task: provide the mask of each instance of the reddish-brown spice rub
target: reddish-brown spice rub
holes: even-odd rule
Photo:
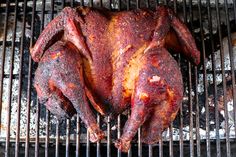
[[[59,117],[71,117],[77,112],[82,120],[86,125],[90,133],[90,140],[94,142],[103,138],[104,134],[99,128],[88,103],[89,101],[100,114],[113,117],[121,113],[126,109],[131,108],[131,115],[125,125],[122,136],[115,143],[116,147],[126,153],[130,147],[130,143],[135,135],[139,127],[142,126],[142,138],[143,142],[150,144],[157,142],[161,134],[175,118],[182,100],[183,92],[183,86],[182,77],[179,66],[166,49],[170,49],[183,54],[195,64],[199,64],[200,60],[200,54],[196,47],[194,39],[188,29],[176,16],[173,11],[165,7],[161,6],[154,11],[146,10],[140,10],[117,12],[113,12],[85,7],[78,7],[73,9],[68,7],[64,9],[61,13],[48,24],[31,50],[31,54],[34,61],[39,62],[39,66],[35,75],[35,86],[40,101],[45,104],[48,109]]]

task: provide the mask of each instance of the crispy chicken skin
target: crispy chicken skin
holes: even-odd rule
[[[142,141],[149,144],[157,142],[161,134],[175,118],[182,100],[183,92],[183,86],[182,77],[179,66],[169,53],[167,49],[171,49],[182,54],[196,65],[200,63],[200,53],[197,49],[193,38],[187,27],[178,19],[171,9],[160,5],[155,11],[147,10],[140,10],[117,12],[112,12],[102,9],[94,9],[86,7],[66,8],[45,27],[31,51],[31,55],[34,61],[40,63],[35,74],[35,87],[37,91],[40,102],[45,104],[50,111],[59,117],[71,117],[77,112],[82,120],[86,125],[90,133],[90,140],[94,142],[103,138],[104,134],[96,123],[96,119],[89,105],[89,101],[95,110],[103,115],[114,117],[121,113],[126,109],[131,108],[131,114],[124,127],[122,136],[115,142],[115,146],[123,152],[127,152],[130,147],[130,143],[135,135],[139,127],[142,126]]]

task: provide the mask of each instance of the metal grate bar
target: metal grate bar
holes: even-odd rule
[[[36,107],[37,107],[36,110],[36,132],[35,147],[35,157],[38,157],[39,155],[39,129],[40,117],[41,105],[38,100],[38,97],[37,99],[36,102],[37,100]],[[41,16],[40,32],[42,32],[42,31],[44,27],[44,22],[45,6],[45,0],[42,0]]]
[[[74,0],[71,0],[70,2],[70,6],[73,7],[74,7]]]
[[[64,156],[69,157],[70,142],[70,132],[71,120],[70,119],[66,119],[66,155]]]
[[[174,10],[175,13],[177,13],[177,0],[173,0]]]
[[[90,157],[90,145],[89,136],[89,132],[87,128],[87,132],[86,145],[86,157]]]
[[[234,62],[233,58],[234,56],[232,50],[232,45],[231,38],[232,40],[230,29],[229,17],[227,0],[225,0],[224,2],[226,17],[225,15],[227,26],[227,36],[229,49],[230,63],[232,74],[231,72],[232,78],[232,87],[236,87],[235,86],[235,81],[234,66]],[[226,138],[227,144],[226,142],[227,148],[227,156],[230,157],[231,155],[230,143],[229,138],[230,131],[228,122],[229,118],[228,113],[228,108],[226,103],[225,105],[225,115],[226,121],[225,125],[226,129]],[[236,93],[235,88],[233,88],[233,103],[234,109],[236,106]],[[236,124],[236,115],[234,110],[234,124]]]
[[[24,47],[23,49],[24,41],[24,35],[22,35],[20,43],[20,59],[19,80],[18,82],[19,86],[18,91],[17,106],[18,104],[17,109],[17,126],[16,133],[15,150],[15,157],[18,157],[19,155],[19,148],[20,126],[20,119],[21,105],[22,83],[22,73],[23,63],[23,59]],[[25,19],[26,13],[26,8],[27,4],[26,6],[27,1],[25,0],[24,1],[24,5],[25,3],[23,11],[22,34],[25,34],[25,25],[26,17]]]
[[[159,140],[159,157],[163,157],[163,133],[162,133]],[[160,5],[160,1],[158,0],[156,0],[156,6]],[[169,154],[171,155],[171,150],[169,150]]]
[[[173,128],[173,123],[171,123],[169,127],[169,156],[172,157],[174,156],[173,151],[173,130],[172,132]]]
[[[153,157],[153,149],[152,145],[148,145],[149,155],[149,157]]]
[[[132,157],[132,141],[131,144],[130,148],[128,152],[128,157]],[[128,118],[130,118],[130,113],[131,111],[129,109],[128,114]]]
[[[183,144],[183,107],[181,102],[179,112],[177,119],[178,117],[180,122],[179,129],[179,156],[182,157],[183,157],[183,147],[184,149]],[[178,14],[177,9],[177,0],[174,0],[174,12]],[[181,66],[180,59],[180,55],[178,55],[178,62],[179,66]]]
[[[206,60],[205,49],[204,36],[203,32],[202,15],[202,7],[201,0],[198,0],[198,7],[199,15],[200,25],[200,29],[202,45],[203,64],[203,72],[204,88],[204,94],[206,99],[205,100],[206,119],[206,140],[207,152],[207,156],[211,157],[210,146],[210,137],[209,120],[209,103],[207,97],[208,99],[208,84],[207,79],[206,66],[207,58]]]
[[[216,104],[215,109],[216,126],[216,141],[217,153],[217,157],[220,157],[221,155],[221,148],[220,150],[221,146],[220,142],[219,127],[220,129],[219,122],[219,117],[218,106],[219,104],[215,101],[217,101],[215,97],[214,102]],[[221,33],[220,19],[219,12],[219,7],[216,3],[216,8],[217,20],[217,24],[219,33],[220,49],[220,53],[224,52],[223,51],[222,49],[223,47]],[[215,92],[214,94],[217,95],[217,90],[214,86]],[[224,74],[224,69],[222,69],[222,74]],[[215,61],[215,57],[213,57],[213,62]],[[216,67],[213,67],[213,72],[215,68]],[[225,85],[223,82],[223,86]],[[217,0],[216,1],[217,3]],[[223,65],[222,66],[223,68]],[[223,79],[224,81],[224,78]]]
[[[121,11],[121,0],[118,0],[118,11]]]
[[[59,129],[60,125],[60,121],[58,120],[57,119],[56,128],[56,138],[55,151],[55,157],[59,157],[59,151],[60,137],[60,133]]]
[[[190,122],[189,127],[189,134],[190,150],[190,156],[193,157],[194,155],[194,149],[193,132],[193,111],[192,90],[192,69],[191,71],[192,66],[190,62],[188,60],[188,88],[187,86],[188,90],[188,94],[189,106],[189,116],[190,114],[189,119]],[[186,10],[187,12],[186,4],[186,0],[184,0],[183,3],[183,10],[184,18],[184,22],[187,23],[187,15]],[[191,4],[190,5],[192,8]],[[191,11],[190,14],[192,13]]]
[[[199,109],[199,105],[198,90],[198,86],[197,88],[198,82],[198,69],[196,65],[194,68],[195,84],[195,89],[194,89],[196,94],[195,97],[195,102],[196,108],[195,106],[196,112],[196,145],[197,157],[200,157],[201,155],[200,137],[200,126],[199,117],[200,119],[199,112],[200,114]],[[191,11],[190,15],[190,18],[191,28],[193,28],[193,20],[192,5],[192,0],[190,0],[190,13]]]
[[[111,10],[112,8],[111,4],[112,6],[112,0],[109,0],[109,2],[108,9]]]
[[[159,157],[163,157],[163,144],[162,135],[161,138],[159,140]]]
[[[107,157],[111,157],[111,131],[110,133],[111,129],[110,122],[111,122],[110,120],[110,116],[108,116],[107,119]]]
[[[152,144],[149,144],[148,147],[149,157],[153,157],[153,149]],[[149,8],[150,7],[150,3],[149,0],[146,0],[146,7]]]
[[[121,121],[120,116],[120,114],[117,119],[117,138],[120,138],[121,134],[121,129],[120,131],[121,127],[121,125],[120,127],[121,123],[120,119]],[[118,148],[117,152],[117,156],[120,157],[121,157],[121,152]]]
[[[226,123],[225,122],[226,137],[226,146],[227,156],[230,157],[231,155],[230,143],[229,136],[229,131],[230,133],[228,121],[229,120],[228,113],[227,103],[225,99],[224,100],[224,107]],[[228,18],[228,10],[229,9],[225,8],[226,15],[227,27],[227,32],[228,30],[228,25],[229,27]],[[224,90],[224,99],[226,96],[226,87]],[[229,38],[230,33],[228,31],[228,41],[230,37],[231,38],[230,36]],[[224,59],[223,55],[222,54],[222,58],[221,58],[224,63],[223,59]],[[222,67],[224,70],[224,67],[222,63]],[[225,5],[225,7],[228,7],[226,5]],[[224,53],[224,52],[225,51],[221,52]],[[229,52],[232,53],[232,51]],[[233,92],[235,93],[234,90]]]
[[[199,104],[198,91],[197,87],[198,81],[198,70],[196,65],[194,69],[195,79],[195,90],[196,96],[195,96],[196,112],[196,137],[197,153],[197,157],[200,157],[201,155],[201,150],[200,135],[200,126],[199,117],[200,119],[199,112],[200,114],[199,108]]]
[[[161,133],[159,141],[159,157],[163,157],[163,135],[162,137],[163,133]],[[160,2],[158,1],[160,0],[156,0],[156,8],[158,6]]]
[[[77,113],[76,120],[76,155],[75,153],[76,157],[80,157],[81,156],[80,153],[80,120],[79,113]],[[64,6],[63,7],[64,9]]]
[[[49,155],[49,149],[48,151],[49,144],[49,139],[50,141],[49,137],[49,133],[50,121],[50,114],[48,110],[46,110],[46,129],[45,144],[45,157],[48,157]]]
[[[93,0],[89,0],[89,6],[92,7],[93,7]]]
[[[59,127],[60,129],[60,124],[59,120],[57,120],[56,131],[56,150],[55,157],[59,157],[59,153],[60,139],[60,134]],[[62,10],[65,6],[65,0],[62,0]],[[77,147],[77,140],[76,142],[76,149]]]
[[[131,141],[130,148],[128,151],[127,157],[132,157],[132,143]],[[126,9],[129,10],[130,10],[130,0],[127,0],[126,3]],[[130,116],[130,109],[128,112],[128,119]]]
[[[103,1],[101,0],[99,0],[99,7],[103,7]]]
[[[65,0],[62,0],[62,8],[66,7],[65,6]]]
[[[11,48],[12,46],[10,57],[10,70],[9,74],[10,73],[8,90],[7,111],[8,114],[7,119],[7,126],[6,143],[6,155],[9,156],[9,152],[10,138],[10,131],[11,115],[11,105],[12,93],[12,89],[13,73],[13,65],[14,61],[15,47],[16,30],[16,25],[17,23],[16,18],[17,20],[17,15],[18,1],[16,0],[15,3],[14,18],[13,35],[12,40],[12,44]]]
[[[217,157],[221,156],[220,155],[220,148],[219,131],[219,115],[218,110],[217,93],[216,76],[215,65],[216,67],[215,62],[214,45],[213,41],[212,24],[212,19],[210,3],[208,0],[207,5],[208,22],[209,26],[208,27],[210,33],[211,49],[212,61],[213,73],[212,71],[213,77],[214,94],[215,113],[216,119],[216,129],[217,127],[216,132],[216,141]]]
[[[3,88],[4,72],[5,60],[6,48],[6,44],[7,30],[9,11],[9,1],[7,1],[6,5],[4,25],[4,29],[3,42],[2,46],[3,46],[1,62],[2,63],[1,68],[1,76],[0,81],[1,85],[0,90],[0,99],[1,103],[0,110],[0,117],[1,117],[2,117],[2,104]],[[0,118],[0,123],[1,125],[2,123],[1,118]],[[0,127],[0,132],[2,132],[1,128]],[[6,150],[6,154],[8,153]]]
[[[172,157],[174,156],[173,147],[173,122],[171,122],[169,128],[169,156]],[[167,5],[168,4],[167,0],[164,0],[164,5]],[[186,3],[185,0],[184,3]]]
[[[86,146],[86,157],[90,157],[90,143],[89,138],[90,140],[89,136],[90,137],[88,129],[87,128],[87,133]],[[93,4],[91,0],[89,0],[89,5],[91,8]],[[84,4],[83,2],[82,4]]]
[[[86,141],[87,139],[86,144],[86,157],[90,157],[90,143],[89,138],[90,140],[89,136],[90,137],[88,129],[87,130],[87,137]],[[91,0],[89,0],[89,5],[91,8],[93,4]]]
[[[30,130],[30,113],[31,97],[31,91],[32,75],[32,59],[30,55],[29,56],[29,62],[28,66],[29,64],[28,73],[28,78],[27,95],[27,120],[26,133],[25,150],[25,157],[28,157],[29,155],[29,142],[30,134],[29,136]],[[31,30],[30,47],[34,46],[33,45],[34,29],[35,11],[36,7],[36,0],[33,0],[32,12]]]
[[[231,75],[232,82],[231,80],[232,87],[236,87],[235,86],[235,71],[234,73],[235,68],[234,57],[236,57],[233,52],[232,45],[232,40],[230,24],[229,20],[229,16],[228,3],[227,5],[228,1],[227,0],[223,1],[225,2],[224,6],[225,6],[226,19],[227,29],[227,34],[229,55],[230,59],[231,73],[232,77]],[[233,88],[232,93],[233,91],[233,103],[234,109],[236,108],[236,93],[235,88]],[[236,126],[236,111],[234,110],[234,122],[234,126]],[[236,127],[235,128],[235,136],[236,134]]]
[[[136,0],[136,8],[139,9],[140,7],[140,1],[138,0]]]
[[[49,141],[49,134],[50,120],[50,114],[48,110],[46,110],[46,118],[45,116],[46,120],[46,129],[45,144],[45,157],[48,157],[48,153]]]
[[[84,0],[81,0],[81,6],[84,6]]]
[[[138,157],[142,157],[142,149],[141,136],[141,126],[138,130]],[[140,7],[140,1],[138,0],[136,0],[136,8],[139,9]]]
[[[183,108],[182,103],[181,103],[179,111],[179,117],[180,121],[179,132],[179,138],[180,136],[179,141],[179,156],[182,157],[183,157],[183,147],[184,149],[183,144]]]
[[[49,134],[50,126],[50,115],[51,115],[49,110],[47,110],[46,113],[46,135],[45,139],[46,137],[45,142],[45,157],[48,157],[49,155],[49,144],[50,138],[49,136],[50,132]],[[51,21],[54,17],[54,0],[51,0],[51,4],[50,11],[51,12],[50,15],[50,19]],[[68,124],[67,122],[66,124]]]
[[[146,7],[149,8],[150,8],[150,1],[148,0],[146,0]]]
[[[130,0],[127,0],[126,3],[126,9],[129,10],[130,10]]]
[[[188,62],[188,80],[189,78],[188,87],[189,91],[188,95],[189,99],[189,108],[190,122],[189,129],[190,127],[189,133],[190,133],[189,137],[190,139],[189,138],[190,142],[190,156],[193,157],[194,157],[194,148],[193,133],[193,110],[192,95],[192,78],[191,74],[192,72],[191,68],[191,64],[192,63]]]
[[[46,129],[45,144],[45,157],[48,157],[49,155],[49,143],[50,139],[49,136],[50,120],[50,111],[48,110],[46,110],[46,118],[45,116],[46,120]],[[51,2],[50,13],[51,11],[50,15],[50,19],[51,21],[54,17],[54,0],[49,1]]]
[[[221,21],[219,7],[219,0],[216,0],[216,6],[217,22],[218,30],[219,34],[220,48],[221,63],[222,75],[223,91],[223,98],[224,106],[228,105],[227,104],[226,99],[226,81],[224,75],[225,77],[225,72],[224,53],[223,46],[221,27]],[[230,154],[230,147],[229,140],[230,139],[226,138],[226,147],[227,155]],[[228,130],[227,125],[228,127],[228,121],[226,120],[226,131],[228,135]],[[228,117],[228,114],[226,113],[227,115]],[[224,111],[226,112],[227,112],[228,111]],[[226,118],[226,116],[224,117]]]
[[[195,156],[194,149],[194,145],[193,128],[193,99],[191,93],[193,89],[192,84],[192,74],[191,76],[192,70],[192,66],[190,62],[188,62],[188,66],[189,84],[189,93],[188,98],[189,96],[189,100],[190,106],[189,104],[190,121],[190,156]],[[196,135],[197,141],[196,139],[197,147],[197,156],[200,156],[200,136],[198,136],[199,134],[199,113],[198,109],[195,110],[197,110],[196,117],[196,129],[197,131]],[[190,0],[189,3],[189,16],[191,27],[192,30],[193,28],[193,15],[192,4],[192,0]],[[195,92],[196,94],[196,99],[198,98],[197,85],[197,75],[195,72],[195,80],[196,80],[195,84],[196,88]],[[198,103],[196,103],[196,108],[199,108],[198,107]],[[187,17],[185,17],[185,22],[187,22]],[[195,66],[196,69],[194,70],[197,70],[197,67]],[[181,131],[182,133],[182,130]]]
[[[142,148],[141,135],[141,128],[139,128],[138,131],[138,157],[142,157]]]
[[[39,155],[39,128],[40,114],[40,105],[38,99],[35,101],[37,101],[36,104],[36,116],[35,120],[36,126],[36,130],[35,145],[35,157],[38,157]]]
[[[100,141],[97,141],[97,153],[96,151],[97,157],[101,157],[101,152],[100,151],[101,147],[100,149],[101,145]],[[99,114],[97,114],[97,121],[99,128],[100,126],[100,124],[101,118]]]
[[[67,137],[66,142],[66,157],[69,157],[70,155],[69,156],[70,152],[70,135],[71,121],[72,121],[74,117],[70,120],[71,119],[67,119],[67,128],[66,133]],[[74,7],[74,0],[71,0],[70,2],[70,6],[73,7]]]
[[[80,121],[79,114],[77,114],[76,125],[76,157],[80,157]]]

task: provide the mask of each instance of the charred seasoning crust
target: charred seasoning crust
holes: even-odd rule
[[[159,140],[161,134],[169,125],[174,119],[178,111],[180,103],[182,102],[183,88],[182,76],[178,65],[168,51],[170,49],[182,54],[196,65],[200,63],[200,53],[197,49],[194,39],[186,26],[174,13],[171,9],[160,5],[155,11],[138,9],[140,10],[116,12],[111,12],[107,10],[84,7],[71,8],[67,7],[47,25],[31,50],[33,60],[40,63],[35,75],[35,85],[39,98],[40,102],[45,103],[48,109],[59,117],[71,116],[77,112],[87,127],[90,133],[90,139],[93,143],[103,138],[104,134],[96,123],[96,119],[92,111],[88,102],[90,102],[96,111],[103,115],[115,116],[121,113],[128,108],[131,108],[131,114],[124,127],[123,134],[115,143],[116,147],[124,152],[128,151],[130,144],[138,129],[141,125],[143,131],[142,138],[143,142],[151,144]]]

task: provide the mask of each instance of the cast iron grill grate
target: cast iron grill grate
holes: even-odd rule
[[[236,3],[234,0],[183,0],[179,1],[157,0],[86,0],[65,1],[61,0],[35,0],[31,1],[21,0],[13,1],[0,1],[0,64],[1,68],[0,79],[0,156],[47,156],[51,155],[60,156],[84,156],[111,157],[132,156],[147,157],[157,156],[161,157],[166,156],[229,156],[235,156],[236,114],[236,100],[235,81],[236,39]],[[178,61],[181,67],[185,84],[184,101],[176,119],[164,133],[162,138],[157,144],[149,145],[142,144],[140,139],[141,135],[140,129],[137,135],[128,154],[124,154],[114,148],[112,141],[120,136],[125,116],[121,115],[115,120],[109,119],[105,122],[103,117],[97,116],[97,120],[103,130],[106,130],[107,138],[99,143],[90,143],[88,139],[88,133],[84,126],[76,116],[71,120],[67,120],[59,121],[45,109],[45,107],[37,102],[37,98],[35,90],[32,86],[34,76],[34,72],[37,66],[31,59],[29,55],[29,49],[34,43],[45,25],[66,6],[73,6],[82,5],[98,7],[102,6],[115,11],[122,10],[127,10],[139,8],[146,8],[155,9],[155,5],[164,4],[170,6],[188,25],[194,36],[201,51],[202,58],[201,65],[195,67],[178,55],[174,56]]]

